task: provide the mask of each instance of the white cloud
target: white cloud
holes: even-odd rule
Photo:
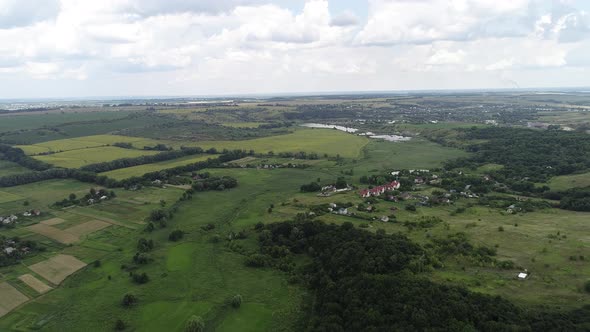
[[[568,70],[573,66],[582,73],[590,63],[589,13],[576,8],[577,2],[543,5],[543,0],[368,0],[368,15],[339,6],[338,12],[331,12],[328,0],[309,0],[294,6],[299,0],[170,0],[103,0],[99,1],[61,0],[52,6],[34,6],[34,0],[0,0],[0,84],[5,88],[0,97],[27,94],[60,93],[66,95],[84,88],[83,94],[191,94],[298,91],[320,90],[325,91],[370,89],[375,90],[462,87],[501,87],[516,79],[521,86],[544,84],[555,87],[554,81],[567,81],[567,77],[556,77],[558,70],[574,78],[571,82],[583,82],[583,77]],[[532,73],[552,72],[544,81]],[[28,79],[36,89],[24,89],[22,83]],[[67,85],[77,80],[84,80],[84,85]]]

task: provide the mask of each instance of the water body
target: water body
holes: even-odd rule
[[[411,137],[402,136],[398,135],[377,135],[372,132],[367,132],[363,133],[359,133],[358,136],[366,136],[373,139],[382,139],[386,141],[392,142],[396,142],[407,141],[411,140]],[[337,125],[321,124],[315,123],[307,123],[300,125],[308,128],[333,129],[343,131],[349,133],[354,133],[358,132],[358,129],[354,128],[341,126]]]
[[[346,132],[351,133],[355,133],[359,130],[358,129],[347,127],[335,125],[330,125],[314,123],[306,123],[301,125],[301,126],[311,128],[331,129],[335,129]]]

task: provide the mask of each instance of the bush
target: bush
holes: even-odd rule
[[[118,319],[115,323],[115,325],[114,329],[117,331],[121,331],[126,329],[126,325],[122,320]]]
[[[241,295],[237,294],[231,299],[231,303],[232,307],[236,308],[236,309],[240,307],[242,302],[242,298]]]
[[[412,204],[409,204],[405,206],[405,209],[408,211],[415,212],[416,210],[416,206]]]
[[[584,288],[587,293],[590,293],[590,280],[586,281]]]
[[[141,274],[132,274],[132,278],[135,283],[140,284],[144,284],[148,282],[149,281],[149,277],[148,276],[145,272]]]
[[[246,265],[252,267],[263,267],[267,265],[268,259],[269,257],[265,255],[261,254],[254,254],[249,256],[246,260]]]
[[[178,241],[183,238],[184,234],[184,232],[180,230],[176,230],[172,232],[171,232],[169,236],[169,240],[174,242]]]
[[[138,300],[137,297],[132,294],[128,293],[124,295],[122,301],[122,305],[125,307],[129,307],[137,303]]]
[[[186,332],[201,332],[205,330],[205,323],[202,317],[193,315],[188,321],[186,326],[185,329]]]

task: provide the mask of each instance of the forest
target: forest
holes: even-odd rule
[[[281,222],[258,227],[260,252],[273,266],[284,269],[289,256],[304,255],[310,258],[310,263],[290,269],[293,279],[309,288],[314,293],[314,299],[308,305],[306,319],[301,322],[302,330],[311,331],[522,331],[587,331],[590,326],[590,306],[569,312],[544,312],[532,310],[526,311],[500,297],[471,292],[462,287],[443,285],[430,281],[423,275],[432,261],[427,251],[401,234],[372,233],[356,228],[349,222],[339,226],[316,221]],[[452,246],[453,242],[445,242],[446,247]],[[249,257],[249,266],[256,266]]]

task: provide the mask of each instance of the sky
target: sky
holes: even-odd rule
[[[217,0],[0,0],[0,98],[41,98],[115,96],[197,96],[212,95],[452,89],[486,89],[590,86],[590,1],[582,0]]]

